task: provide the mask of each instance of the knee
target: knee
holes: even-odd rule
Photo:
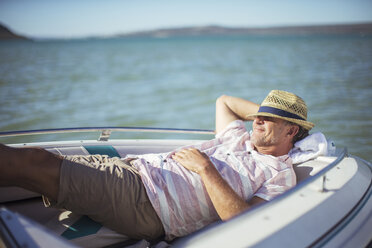
[[[62,160],[62,158],[60,155],[56,155],[50,152],[49,152],[42,148],[36,147],[32,147],[28,148],[21,148],[22,152],[21,157],[23,161],[24,159],[24,164],[30,164],[35,165],[46,166],[49,164],[57,162]]]
[[[26,148],[15,148],[11,151],[12,155],[12,166],[15,171],[17,171],[16,175],[20,179],[28,181],[31,180],[43,181],[46,178],[57,178],[59,175],[60,165],[62,161],[62,157],[49,152],[44,149],[36,147],[28,147]]]
[[[29,161],[28,163],[31,165],[34,172],[39,173],[44,176],[57,179],[58,177],[59,179],[59,174],[60,166],[62,162],[62,157],[58,155],[56,155],[41,148],[30,148],[26,150],[26,154],[25,156],[26,160],[25,162]]]

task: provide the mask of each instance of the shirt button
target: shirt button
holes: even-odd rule
[[[230,153],[227,153],[227,156],[230,156]]]
[[[164,158],[163,162],[167,162],[166,158],[165,160]]]

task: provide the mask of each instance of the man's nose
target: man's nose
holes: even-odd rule
[[[264,122],[264,118],[261,116],[256,116],[255,121],[257,124],[263,124]]]

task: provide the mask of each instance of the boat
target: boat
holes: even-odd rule
[[[298,182],[296,186],[273,200],[254,207],[227,221],[215,223],[185,237],[179,238],[171,242],[163,241],[131,240],[127,237],[108,229],[85,216],[80,216],[65,210],[45,208],[40,195],[20,188],[6,187],[0,188],[0,247],[159,247],[329,247],[364,247],[371,246],[372,234],[372,163],[348,153],[346,148],[337,148],[335,154],[318,156],[305,162],[294,165]],[[0,132],[0,138],[12,136],[37,135],[61,133],[98,132],[99,139],[63,141],[50,141],[8,144],[14,147],[39,146],[53,153],[66,155],[101,154],[123,157],[128,154],[139,154],[164,152],[205,140],[204,138],[192,139],[155,139],[111,138],[112,132],[144,132],[194,134],[201,135],[212,135],[214,131],[208,130],[122,127],[90,127],[84,128],[50,129],[7,132]]]

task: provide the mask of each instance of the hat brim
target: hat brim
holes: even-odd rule
[[[261,116],[272,117],[282,119],[296,124],[301,126],[307,130],[311,130],[315,125],[314,123],[302,120],[286,117],[285,117],[278,115],[270,113],[264,112],[257,112],[259,113],[247,115],[247,117],[254,117]]]

